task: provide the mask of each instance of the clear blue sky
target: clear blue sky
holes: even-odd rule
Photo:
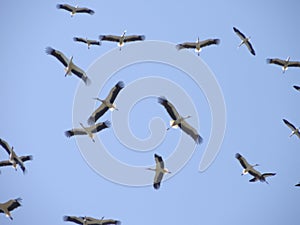
[[[0,100],[2,104],[0,122],[0,137],[15,147],[15,151],[20,155],[33,154],[34,160],[25,164],[29,172],[24,176],[20,170],[16,172],[11,168],[1,168],[0,183],[0,203],[12,198],[21,197],[23,206],[11,212],[15,220],[11,221],[0,214],[0,224],[11,224],[52,225],[67,224],[61,218],[66,215],[101,217],[120,219],[124,225],[181,224],[236,224],[242,221],[244,225],[256,223],[271,224],[295,224],[299,214],[298,210],[300,190],[293,186],[300,181],[299,140],[295,137],[289,138],[290,131],[281,120],[285,118],[300,127],[299,108],[300,94],[291,87],[296,84],[300,85],[300,69],[292,68],[282,75],[280,66],[266,65],[266,57],[286,58],[290,56],[292,60],[300,60],[300,46],[296,43],[300,38],[300,33],[297,29],[300,5],[299,1],[285,1],[273,3],[258,1],[251,2],[221,1],[201,1],[191,0],[178,2],[168,1],[129,1],[120,3],[113,1],[69,1],[65,2],[45,1],[3,1],[0,8],[1,20],[1,79]],[[129,34],[144,34],[147,40],[167,41],[175,44],[198,39],[221,38],[221,45],[204,48],[200,56],[215,75],[224,95],[227,113],[226,133],[218,157],[204,173],[198,171],[199,162],[208,143],[211,125],[210,111],[204,96],[184,74],[164,65],[150,64],[133,65],[113,75],[98,95],[103,98],[116,81],[123,80],[127,85],[142,77],[161,76],[181,85],[194,102],[199,116],[200,132],[204,139],[203,144],[197,147],[191,159],[181,171],[162,184],[160,190],[156,191],[151,186],[137,187],[116,184],[105,179],[88,166],[73,138],[69,139],[64,136],[64,131],[72,127],[72,112],[75,93],[81,82],[77,77],[64,77],[63,67],[54,57],[45,55],[45,48],[49,46],[61,50],[67,57],[74,56],[74,62],[86,70],[101,56],[117,46],[113,43],[103,42],[101,47],[87,47],[72,40],[75,35],[97,39],[100,34],[120,34],[126,29]],[[169,131],[161,145],[147,152],[132,151],[118,141],[112,128],[98,135],[110,146],[111,154],[123,162],[146,167],[153,163],[153,154],[158,153],[167,159],[181,133],[178,129]],[[137,103],[130,115],[131,131],[141,139],[149,136],[148,123],[154,117],[160,117],[168,124],[169,117],[153,97]],[[249,183],[250,175],[240,176],[242,169],[234,156],[238,151],[251,163],[258,163],[260,172],[277,172],[276,176],[268,179],[269,183]],[[89,7],[95,10],[95,15],[75,15],[72,19],[66,11],[56,9],[57,2]],[[231,29],[234,25],[249,37],[258,55],[252,57],[244,45],[238,49],[239,39]],[[7,154],[0,148],[0,160],[7,159]],[[111,113],[107,113],[102,120],[111,120]],[[153,173],[145,171],[145,176],[154,177]],[[119,54],[125,54],[125,47]],[[177,109],[185,114],[184,109]]]

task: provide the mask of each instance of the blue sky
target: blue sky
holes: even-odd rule
[[[300,123],[297,104],[300,94],[291,87],[296,84],[300,85],[299,69],[293,67],[283,74],[280,67],[266,64],[266,57],[286,58],[290,56],[292,60],[300,60],[297,42],[300,38],[300,32],[295,29],[300,16],[298,12],[300,4],[297,0],[272,3],[257,1],[246,4],[234,1],[218,1],[210,2],[188,1],[177,2],[165,1],[130,1],[126,3],[72,0],[65,2],[41,1],[20,2],[14,1],[2,2],[0,9],[1,17],[1,80],[0,99],[2,103],[0,137],[15,147],[15,151],[20,155],[33,154],[34,161],[26,163],[28,173],[24,175],[19,171],[15,172],[12,168],[1,168],[0,180],[1,184],[0,203],[12,198],[22,197],[22,206],[11,213],[15,220],[11,221],[0,214],[0,224],[45,224],[67,224],[61,218],[66,215],[101,217],[120,219],[124,225],[147,224],[180,224],[184,223],[215,224],[234,224],[242,221],[246,225],[259,221],[265,224],[293,224],[298,218],[299,189],[293,186],[300,181],[299,140],[295,137],[289,138],[290,131],[281,121],[284,117],[298,127]],[[176,44],[197,39],[220,38],[220,45],[207,47],[201,53],[200,58],[213,72],[222,90],[226,106],[226,132],[219,154],[211,166],[203,173],[198,172],[199,162],[207,146],[211,130],[211,116],[205,96],[185,74],[169,66],[153,63],[148,63],[129,66],[112,75],[99,92],[99,97],[105,97],[110,88],[119,80],[123,80],[127,86],[142,77],[161,76],[178,84],[191,96],[199,116],[199,130],[204,139],[203,145],[197,146],[189,162],[157,191],[150,186],[136,187],[116,184],[97,174],[85,161],[74,138],[69,139],[64,136],[64,131],[72,127],[74,97],[82,82],[75,77],[64,77],[63,66],[54,58],[45,54],[45,48],[49,46],[61,50],[67,57],[74,56],[74,62],[86,70],[98,59],[117,46],[113,43],[103,42],[100,47],[87,47],[72,40],[75,35],[97,39],[100,34],[120,34],[125,30],[130,34],[144,34],[147,40],[157,40]],[[118,141],[112,128],[98,135],[109,147],[110,153],[119,160],[135,166],[147,167],[153,163],[153,156],[155,152],[166,158],[171,155],[181,134],[178,129],[167,132],[164,140],[158,147],[147,152],[132,151]],[[132,131],[139,138],[149,137],[148,123],[153,117],[160,117],[167,125],[169,118],[164,109],[152,98],[146,98],[135,105],[129,117]],[[260,172],[277,172],[276,176],[268,179],[269,185],[262,183],[249,183],[250,175],[240,176],[242,169],[234,156],[238,151],[251,163],[258,163]],[[72,19],[66,11],[56,9],[57,2],[89,7],[95,10],[95,15],[75,15]],[[257,54],[253,57],[244,46],[238,49],[239,39],[231,29],[234,25],[249,37]],[[0,150],[0,160],[8,158],[5,151]],[[112,120],[111,113],[107,113],[102,120]],[[189,114],[183,108],[177,107],[182,114]],[[145,171],[145,176],[154,177],[153,173]],[[119,54],[127,54],[126,47]]]

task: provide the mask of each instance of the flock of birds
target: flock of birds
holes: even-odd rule
[[[123,81],[119,81],[110,91],[105,99],[96,98],[94,99],[101,102],[100,106],[93,112],[87,120],[88,126],[84,126],[82,122],[79,128],[74,128],[66,131],[65,134],[68,138],[76,135],[87,135],[95,143],[94,134],[110,127],[111,123],[110,121],[95,123],[109,110],[118,110],[114,103],[119,93],[125,86]],[[164,97],[158,97],[158,103],[163,106],[171,118],[170,125],[167,129],[180,127],[179,128],[194,140],[196,144],[200,144],[203,140],[197,130],[185,121],[191,116],[181,116],[173,104]],[[81,42],[86,44],[89,49],[91,45],[101,45],[101,41],[105,41],[116,42],[120,50],[124,44],[128,42],[141,41],[145,39],[145,35],[127,35],[125,30],[122,35],[100,35],[98,40],[92,40],[87,38],[75,37],[72,39],[77,42]],[[47,46],[46,53],[53,56],[63,64],[65,68],[65,76],[73,74],[77,76],[88,86],[91,82],[90,78],[86,74],[84,70],[74,64],[72,55],[69,59],[60,51]],[[14,152],[14,147],[9,145],[6,141],[0,138],[0,144],[4,150],[8,153],[9,159],[4,161],[0,161],[0,167],[11,166],[16,170],[18,165],[25,174],[26,170],[24,163],[33,159],[32,155],[19,156]],[[235,157],[240,163],[243,168],[242,175],[249,174],[254,177],[248,181],[253,182],[259,181],[268,183],[265,177],[273,176],[277,173],[261,173],[254,168],[259,164],[250,165],[247,161],[241,154],[236,153]],[[118,225],[121,223],[119,220],[99,218],[101,219],[90,217],[64,216],[62,220],[84,225],[106,225],[113,224]],[[156,168],[146,168],[155,172],[153,184],[154,189],[159,189],[164,175],[171,172],[166,168],[162,157],[157,154],[153,154],[156,164]],[[211,45],[218,45],[221,39],[213,39],[201,40],[198,38],[196,42],[186,42],[176,45],[177,50],[186,49],[193,49],[199,55],[202,48]],[[12,199],[0,204],[0,213],[3,213],[12,220],[11,211],[21,206],[21,198]],[[290,56],[285,60],[274,58],[266,59],[267,63],[272,64],[281,65],[283,73],[290,67],[300,67],[300,62],[296,61],[290,61]],[[91,15],[96,12],[88,8],[68,5],[69,4],[58,4],[56,8],[69,11],[72,17],[77,13],[86,13]],[[241,42],[238,47],[245,45],[251,54],[255,56],[255,51],[250,41],[250,37],[246,36],[234,26],[233,29],[234,31],[241,40]],[[283,118],[283,122],[292,130],[291,136],[295,135],[300,139],[300,128],[297,128],[287,120]],[[300,86],[293,86],[296,90],[300,91]],[[300,187],[300,182],[294,185]]]

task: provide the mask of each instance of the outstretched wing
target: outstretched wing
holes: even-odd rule
[[[82,218],[81,217],[71,216],[64,216],[63,219],[65,221],[73,222],[77,224],[81,224],[82,225],[84,222]]]
[[[46,53],[53,56],[59,60],[66,68],[67,66],[69,61],[67,57],[61,52],[50,47],[47,47],[46,49]]]
[[[210,45],[214,45],[212,44],[217,45],[220,43],[220,39],[206,39],[208,40],[201,41],[200,46],[201,47],[205,47]]]
[[[11,154],[11,149],[7,142],[0,138],[0,145],[6,150],[8,154]]]
[[[103,103],[93,112],[93,114],[89,117],[88,121],[88,125],[89,123],[90,125],[95,123],[109,108]]]
[[[145,36],[143,35],[128,35],[130,36],[125,36],[124,41],[125,42],[139,41],[143,41],[145,38]]]
[[[120,36],[112,35],[100,35],[99,37],[100,41],[106,41],[119,42],[121,38]]]
[[[87,13],[91,15],[93,15],[95,12],[91,9],[84,7],[80,8],[76,8],[76,12],[79,13]]]
[[[296,127],[291,123],[289,121],[285,119],[283,119],[283,121],[292,131],[296,130]]]
[[[17,198],[17,199],[10,200],[5,204],[7,204],[7,208],[10,212],[11,211],[21,206],[21,203],[20,203],[22,199],[21,198]]]
[[[203,139],[198,133],[194,127],[193,127],[184,120],[179,124],[179,127],[186,133],[193,138],[196,143],[199,144],[203,141]]]
[[[247,161],[241,154],[237,153],[235,155],[236,160],[237,158],[244,169],[245,169],[250,167],[249,163]]]
[[[86,85],[89,85],[91,83],[90,79],[89,79],[84,71],[73,63],[72,72],[73,73],[81,79],[83,80]]]
[[[289,61],[288,66],[291,67],[300,67],[300,62],[298,61]]]
[[[97,124],[91,127],[91,131],[92,133],[96,133],[102,130],[110,127],[111,125],[110,121],[106,121],[102,123],[97,123]]]
[[[63,9],[68,11],[71,12],[76,9],[75,8],[75,7],[72,6],[68,4],[58,4],[55,6],[59,9]]]
[[[286,62],[285,60],[277,59],[279,58],[275,58],[271,59],[273,58],[269,58],[266,60],[268,64],[274,64],[282,66],[284,66]]]
[[[86,39],[78,37],[74,37],[73,40],[79,42],[87,43]]]
[[[66,137],[70,137],[76,135],[85,135],[87,134],[85,130],[80,128],[75,128],[70,130],[69,130],[65,132],[65,135]]]
[[[172,119],[175,120],[180,117],[180,116],[175,107],[174,107],[172,103],[170,103],[167,99],[163,97],[159,97],[158,100],[159,103],[165,107],[163,108],[165,108]]]
[[[233,27],[234,32],[241,38],[239,39],[243,39],[242,40],[246,38],[246,36],[235,27]]]
[[[198,43],[192,42],[184,42],[186,43],[177,44],[176,47],[179,51],[180,50],[186,48],[194,48],[192,49],[196,48],[196,44]]]
[[[125,86],[123,81],[119,81],[110,91],[110,92],[106,99],[108,101],[111,103],[113,103],[115,100],[121,89],[125,88],[123,87]]]
[[[255,55],[255,51],[251,43],[249,42],[251,41],[246,41],[245,44],[250,52],[251,52],[252,55]]]

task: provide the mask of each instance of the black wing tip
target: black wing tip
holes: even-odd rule
[[[220,39],[214,39],[214,43],[218,45],[219,43],[220,45]]]
[[[300,187],[300,183],[298,183],[294,185],[297,187]]]
[[[288,120],[284,119],[283,118],[283,122],[286,124],[290,124],[290,122]]]
[[[203,139],[199,134],[196,139],[196,143],[199,144],[201,144],[203,141]]]
[[[119,81],[116,85],[117,87],[121,89],[125,87],[125,83],[123,81]]]
[[[89,117],[88,121],[86,122],[90,125],[96,124],[94,123],[96,122],[94,117]]]
[[[57,3],[56,8],[61,9],[63,6],[63,4],[58,4]]]
[[[272,59],[271,58],[267,58],[266,61],[266,63],[270,64],[271,62],[272,64]]]
[[[293,88],[297,90],[300,90],[300,86],[294,85],[293,84]]]
[[[235,158],[239,159],[240,158],[242,157],[241,154],[237,153],[235,154]]]
[[[154,183],[153,185],[154,189],[158,190],[160,187],[160,183]]]
[[[145,40],[146,36],[145,38],[145,35],[139,35],[140,40],[143,40],[141,41]]]
[[[105,35],[99,35],[99,40],[102,41],[104,39]]]
[[[84,81],[85,85],[89,86],[91,83],[91,81],[89,77],[85,76],[81,79]]]
[[[253,51],[252,49],[251,54],[255,56],[256,54],[254,50]]]
[[[165,97],[161,96],[162,97],[158,97],[158,103],[163,104],[167,103],[168,101]]]
[[[18,197],[19,198],[14,199],[21,207],[22,198]]]
[[[51,47],[46,47],[45,52],[50,55],[52,55],[55,50],[56,49],[54,49]]]
[[[107,128],[109,128],[111,126],[111,122],[107,120],[103,123],[106,127]]]
[[[73,136],[73,132],[69,130],[68,131],[64,131],[66,132],[64,133],[66,137],[71,138],[69,137]]]
[[[27,159],[29,160],[33,160],[33,156],[31,155],[29,155],[25,157],[29,158]]]
[[[184,48],[185,47],[181,44],[177,44],[176,47],[177,50],[180,50]]]
[[[234,32],[239,32],[239,30],[235,27],[233,27]]]
[[[68,221],[70,217],[71,216],[65,216],[67,215],[63,216],[63,220],[66,221]]]
[[[75,41],[78,41],[79,39],[79,37],[73,37],[74,42]]]
[[[117,220],[115,222],[116,225],[121,225],[121,221]]]

